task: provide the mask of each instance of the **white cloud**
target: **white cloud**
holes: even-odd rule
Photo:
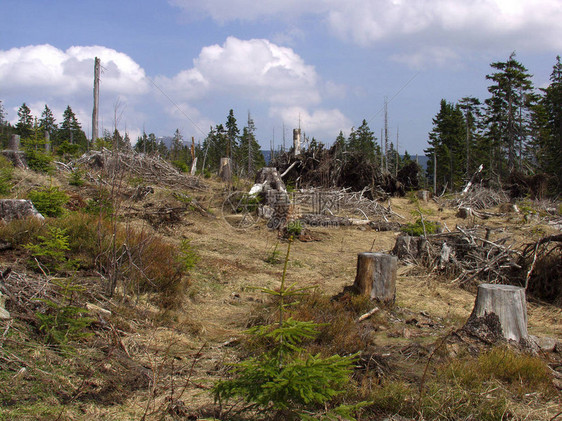
[[[279,118],[293,127],[298,127],[300,122],[300,127],[306,132],[314,136],[320,137],[321,140],[323,136],[331,136],[335,137],[340,130],[346,131],[351,127],[352,123],[342,112],[337,109],[318,109],[311,112],[302,107],[296,106],[291,107],[275,108],[270,109],[270,116]],[[330,138],[326,141],[334,140]]]
[[[383,44],[391,40],[400,42],[403,47],[427,46],[446,48],[468,48],[476,51],[497,48],[504,50],[525,49],[532,51],[550,51],[559,52],[562,47],[562,4],[559,0],[475,0],[471,1],[445,0],[328,0],[262,0],[257,2],[252,0],[170,0],[171,4],[182,8],[189,14],[195,10],[205,14],[220,22],[239,20],[257,21],[270,18],[285,22],[292,27],[298,25],[297,18],[313,15],[324,20],[335,36],[366,46]]]
[[[127,55],[105,47],[95,46],[83,47],[75,46],[63,51],[50,45],[38,45],[15,48],[5,51],[0,51],[0,78],[5,93],[23,92],[30,92],[39,86],[45,95],[92,95],[94,59],[96,56],[100,58],[102,69],[101,85],[105,92],[126,95],[136,95],[144,93],[147,89],[144,71]]]
[[[414,69],[420,70],[431,66],[436,67],[451,67],[451,64],[459,63],[460,57],[453,49],[445,47],[430,47],[423,47],[411,53],[403,53],[391,55],[390,59],[397,62],[403,63]]]
[[[314,104],[320,102],[320,95],[318,89],[318,76],[313,66],[307,65],[292,49],[279,46],[264,39],[241,40],[234,37],[228,37],[224,44],[204,47],[194,62],[194,67],[183,71],[172,78],[160,77],[156,80],[168,91],[172,91],[187,99],[199,98],[212,92],[238,95],[255,100],[275,104]]]

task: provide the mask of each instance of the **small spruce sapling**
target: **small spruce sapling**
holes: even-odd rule
[[[38,299],[47,306],[47,311],[43,313],[35,313],[40,323],[39,330],[44,332],[46,341],[51,344],[59,346],[66,351],[70,351],[74,348],[68,345],[69,342],[89,337],[92,333],[85,331],[94,320],[84,315],[89,312],[84,308],[74,304],[76,294],[85,291],[83,287],[75,284],[72,279],[56,279],[51,282],[59,287],[61,296],[63,302],[61,303],[51,299]]]
[[[278,298],[279,321],[273,325],[257,326],[249,329],[247,333],[271,344],[258,356],[249,358],[236,365],[233,370],[234,378],[217,382],[212,390],[216,402],[221,405],[236,397],[241,398],[248,403],[246,410],[255,408],[265,413],[277,412],[287,417],[305,417],[304,410],[317,408],[343,392],[352,370],[356,355],[343,357],[335,355],[326,358],[319,355],[310,354],[303,346],[304,341],[312,339],[318,335],[318,324],[308,321],[299,321],[285,315],[289,305],[286,301],[288,297],[302,296],[308,288],[297,288],[294,283],[289,286],[285,285],[287,266],[292,240],[291,236],[288,246],[279,291],[261,287],[260,291]],[[345,412],[347,419],[353,419],[352,414],[359,406],[335,408],[334,413]]]

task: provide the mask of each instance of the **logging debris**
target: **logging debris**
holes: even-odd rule
[[[84,154],[79,158],[64,166],[59,168],[66,171],[71,171],[80,166],[85,166],[92,170],[85,175],[93,182],[99,182],[99,173],[103,171],[110,175],[115,175],[118,171],[123,171],[134,177],[139,177],[146,183],[176,188],[187,188],[202,191],[207,190],[207,186],[198,177],[189,175],[182,173],[169,162],[157,155],[152,155],[137,153],[131,150],[123,151],[113,151],[103,148],[99,151],[90,151]]]

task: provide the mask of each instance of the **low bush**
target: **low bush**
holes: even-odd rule
[[[50,154],[30,148],[27,148],[25,152],[26,161],[29,168],[34,171],[49,174],[54,171],[53,160]]]
[[[435,234],[437,231],[439,226],[437,222],[427,220],[423,220],[423,222],[421,218],[418,218],[415,223],[409,223],[404,226],[400,229],[405,233],[412,236],[422,236],[426,234]]]
[[[13,172],[13,167],[12,163],[8,159],[1,155],[0,156],[0,195],[4,195],[10,192],[12,186],[11,183]]]
[[[69,199],[68,195],[57,187],[46,187],[38,190],[33,190],[29,192],[28,197],[32,202],[36,209],[44,216],[57,217],[61,216],[64,212],[63,206],[67,203]]]

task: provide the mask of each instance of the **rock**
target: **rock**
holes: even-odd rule
[[[0,199],[0,220],[7,222],[16,219],[23,219],[29,217],[36,218],[40,220],[46,219],[36,210],[31,201],[22,199]]]
[[[5,297],[0,292],[0,319],[5,320],[5,319],[9,319],[11,318],[10,314],[5,308]]]
[[[534,342],[542,351],[547,352],[554,352],[557,346],[557,342],[555,339],[547,337],[543,337],[531,336],[530,334],[530,340]]]

